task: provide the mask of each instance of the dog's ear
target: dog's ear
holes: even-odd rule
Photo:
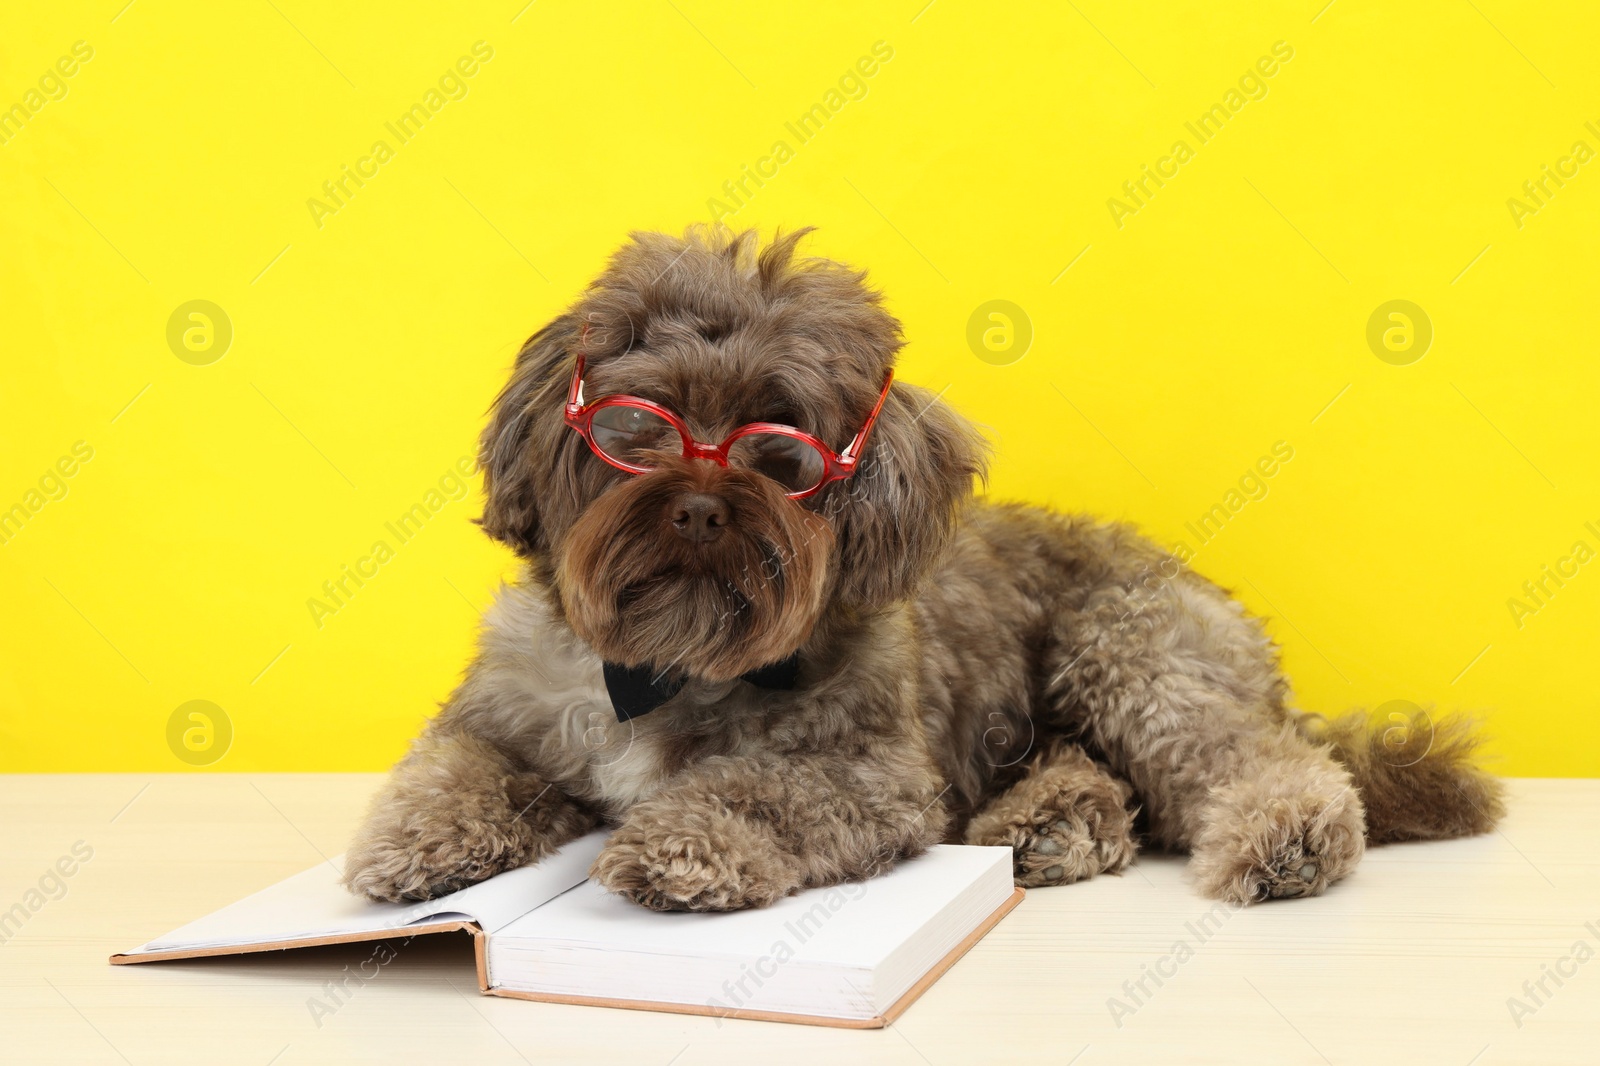
[[[911,594],[946,548],[963,504],[971,495],[974,477],[985,475],[987,447],[974,426],[922,388],[896,382],[892,387],[854,475],[827,490],[832,495],[824,504],[824,512],[832,518],[838,549],[837,598],[853,607],[868,610],[890,604]]]
[[[572,368],[569,352],[578,339],[573,315],[562,315],[532,336],[519,353],[511,377],[491,407],[491,417],[480,439],[479,464],[484,476],[486,501],[481,524],[485,531],[526,558],[546,547],[544,525],[539,509],[539,482],[545,473],[539,464],[541,456],[552,463],[564,432],[563,412]]]

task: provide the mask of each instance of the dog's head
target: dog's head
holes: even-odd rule
[[[572,628],[606,659],[631,665],[654,664],[718,682],[789,655],[802,645],[825,610],[872,611],[907,597],[939,556],[982,462],[982,447],[973,429],[923,389],[897,382],[890,388],[853,474],[800,499],[733,449],[726,464],[683,457],[681,439],[652,417],[634,415],[661,431],[660,439],[634,443],[639,475],[608,465],[564,419],[579,356],[583,357],[583,402],[620,394],[645,398],[679,417],[697,442],[715,446],[751,422],[794,426],[842,453],[868,421],[902,342],[898,324],[858,273],[827,260],[794,258],[801,230],[758,250],[754,233],[634,234],[578,303],[527,341],[481,440],[481,462],[486,481],[485,530],[534,562],[534,573],[553,588]],[[633,428],[610,417],[611,433]]]

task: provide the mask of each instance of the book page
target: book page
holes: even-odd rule
[[[871,881],[807,890],[776,902],[766,909],[718,913],[663,913],[649,910],[607,892],[592,880],[501,928],[490,942],[491,964],[498,944],[518,940],[685,957],[749,959],[772,955],[847,968],[872,969],[999,863],[1004,865],[1009,890],[1010,848],[939,845]]]
[[[375,903],[359,899],[339,883],[343,856],[336,857],[136,948],[129,955],[219,947],[245,946],[350,934],[403,934],[406,927],[430,920],[473,920],[487,931],[497,930],[583,881],[608,834],[598,831],[573,842],[537,864],[501,874],[483,882],[433,900],[415,903]]]

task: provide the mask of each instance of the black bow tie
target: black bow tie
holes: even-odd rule
[[[605,661],[603,665],[604,680],[619,723],[648,714],[676,695],[685,685],[684,679],[667,679],[664,672],[650,666],[631,667]],[[787,658],[744,673],[739,679],[763,688],[789,690],[795,687],[799,665],[799,652]]]

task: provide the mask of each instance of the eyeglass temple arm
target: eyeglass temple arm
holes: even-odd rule
[[[579,353],[576,361],[574,375],[569,390],[567,405],[569,409],[581,408],[583,404],[583,374],[585,366],[585,358],[583,354]]]
[[[587,344],[591,323],[585,322],[581,330],[573,380],[569,389],[568,408],[574,410],[583,406],[583,373],[585,368]]]
[[[883,388],[877,401],[861,430],[840,456],[840,461],[852,465],[858,460],[863,449],[889,394],[893,381],[893,371],[889,370]]]

